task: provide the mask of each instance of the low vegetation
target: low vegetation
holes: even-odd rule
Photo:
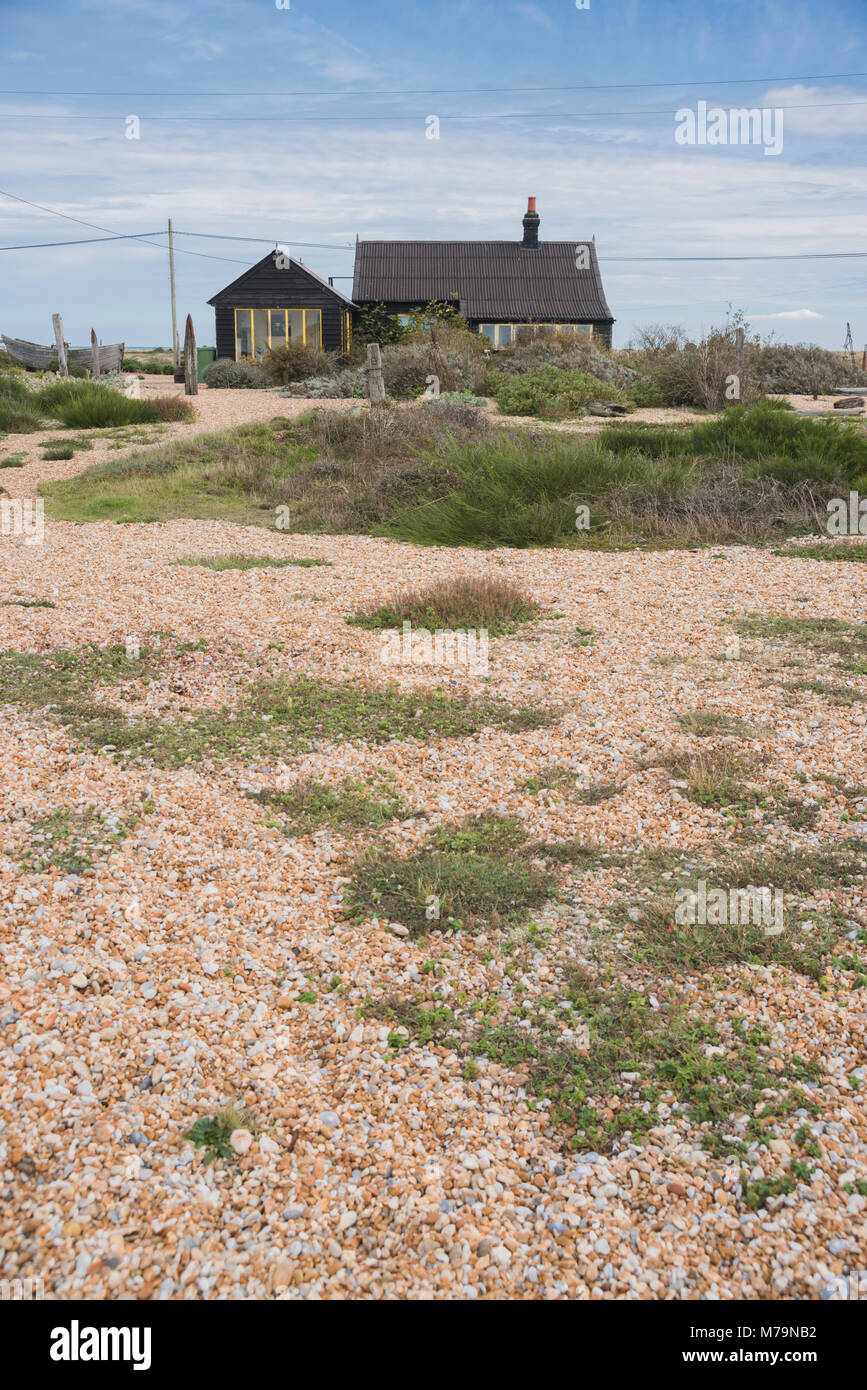
[[[182,557],[172,562],[176,565],[207,568],[217,572],[234,571],[243,571],[262,568],[313,567],[325,565],[329,562],[313,557],[291,558],[277,558],[237,554],[226,554],[213,556],[190,556]]]
[[[349,619],[350,623],[366,628],[400,628],[404,622],[427,629],[486,629],[491,637],[512,631],[520,623],[529,621],[538,614],[538,605],[524,595],[511,583],[486,575],[468,575],[443,581],[425,589],[405,592],[389,603],[365,610]]]
[[[144,758],[166,768],[204,760],[254,762],[332,742],[387,743],[394,739],[427,740],[471,735],[488,726],[517,730],[544,726],[556,717],[548,709],[519,709],[499,700],[466,702],[438,693],[404,693],[392,685],[363,685],[356,682],[329,682],[302,675],[251,681],[239,689],[237,704],[193,711],[187,718],[162,719],[154,715],[129,715],[111,702],[112,689],[126,682],[137,682],[136,698],[143,698],[148,684],[170,665],[163,652],[143,647],[137,660],[128,659],[123,646],[35,654],[0,654],[0,701],[46,712],[51,721],[68,727],[82,745],[109,750],[117,757]]]
[[[366,827],[379,828],[395,819],[408,816],[410,811],[396,789],[393,777],[383,773],[372,779],[349,778],[333,786],[327,786],[318,781],[307,780],[297,783],[285,792],[267,788],[250,795],[268,809],[270,823],[293,835],[309,834],[325,826],[347,829]]]

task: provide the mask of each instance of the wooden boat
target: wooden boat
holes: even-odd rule
[[[1,335],[4,346],[12,357],[30,369],[44,370],[49,362],[57,358],[57,346],[49,347]],[[117,372],[121,370],[125,343],[99,345],[100,372]],[[67,350],[68,363],[92,368],[92,348],[74,348]]]

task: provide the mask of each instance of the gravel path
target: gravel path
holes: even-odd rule
[[[46,522],[43,546],[0,539],[0,650],[34,652],[169,633],[194,645],[155,696],[167,715],[218,704],[236,691],[242,653],[268,670],[351,680],[377,679],[379,635],[344,625],[346,615],[411,583],[470,571],[510,577],[546,608],[541,623],[492,645],[489,682],[462,673],[435,682],[422,668],[390,670],[404,689],[431,687],[560,708],[557,725],[520,734],[489,730],[456,742],[322,748],[276,766],[121,767],[107,754],[76,750],[64,730],[7,705],[0,730],[4,775],[0,798],[0,1083],[2,1093],[0,1278],[41,1276],[48,1298],[817,1298],[832,1279],[867,1265],[867,1200],[854,1185],[867,1179],[864,998],[844,972],[817,983],[774,967],[738,965],[667,982],[701,1018],[744,1019],[771,1032],[782,1056],[819,1063],[822,1080],[804,1085],[819,1107],[783,1122],[767,1148],[738,1162],[711,1157],[669,1096],[644,1141],[608,1155],[569,1151],[546,1103],[536,1103],[521,1072],[481,1058],[474,1076],[456,1052],[434,1044],[391,1049],[387,1028],[356,1013],[368,995],[426,991],[440,1001],[499,998],[506,1011],[550,996],[571,960],[592,956],[591,935],[605,932],[614,890],[604,874],[545,913],[549,934],[518,943],[520,991],[496,933],[405,937],[372,920],[352,924],[340,910],[348,862],[365,838],[328,831],[288,841],[245,794],[252,788],[389,770],[415,815],[388,832],[398,846],[417,846],[428,826],[489,807],[521,816],[533,838],[581,837],[614,848],[713,847],[727,831],[719,812],[698,807],[640,759],[655,743],[685,743],[672,724],[678,711],[714,707],[757,726],[769,774],[801,795],[824,798],[818,827],[800,837],[808,849],[852,834],[851,806],[814,780],[819,771],[867,784],[864,703],[786,702],[777,689],[785,651],[747,643],[739,661],[720,661],[732,617],[749,612],[867,620],[863,566],[792,560],[748,549],[638,554],[440,551],[361,537],[293,536],[195,520],[153,526]],[[90,804],[119,819],[138,807],[138,823],[89,870],[22,867],[34,822],[53,811]],[[234,1160],[207,1166],[183,1133],[230,1098],[253,1110],[263,1135]],[[178,435],[305,408],[266,392],[201,392],[195,425],[170,428]],[[620,794],[595,806],[515,790],[514,783],[550,763],[582,768],[593,781],[618,781]],[[786,1169],[798,1125],[809,1124],[817,1154],[813,1175],[754,1212],[743,1202],[741,1167],[755,1180]],[[331,567],[219,573],[169,564],[181,555],[234,552],[327,559]],[[27,496],[38,478],[68,476],[101,455],[7,471],[2,480]],[[109,695],[138,710],[146,696],[134,681]],[[568,640],[576,626],[597,634],[589,647]],[[867,921],[856,889],[854,925]]]

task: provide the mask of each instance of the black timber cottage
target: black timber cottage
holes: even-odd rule
[[[609,348],[614,320],[606,301],[594,242],[573,241],[544,242],[539,239],[539,216],[532,196],[523,219],[523,238],[519,241],[357,241],[352,300],[293,258],[277,248],[207,302],[215,307],[217,357],[226,358],[258,357],[290,340],[345,354],[350,348],[353,310],[382,302],[389,313],[405,318],[433,301],[453,303],[472,329],[487,336],[495,349],[556,330],[596,341]]]
[[[523,222],[522,241],[358,241],[356,251],[353,300],[358,307],[382,302],[391,314],[405,315],[433,301],[451,301],[468,321],[471,329],[487,335],[495,349],[555,330],[597,340],[600,346],[610,347],[613,319],[605,297],[594,243],[575,241],[540,242],[536,199],[531,196]]]
[[[275,249],[207,302],[215,307],[217,358],[262,357],[269,349],[283,346],[290,341],[346,354],[350,346],[352,301],[301,263],[279,249]]]

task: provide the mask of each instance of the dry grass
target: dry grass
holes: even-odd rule
[[[421,627],[447,629],[484,629],[494,636],[513,629],[518,623],[528,621],[538,615],[538,605],[509,582],[483,575],[466,575],[443,581],[423,590],[404,591],[389,603],[362,611],[349,622],[367,628],[399,628],[406,621]]]

